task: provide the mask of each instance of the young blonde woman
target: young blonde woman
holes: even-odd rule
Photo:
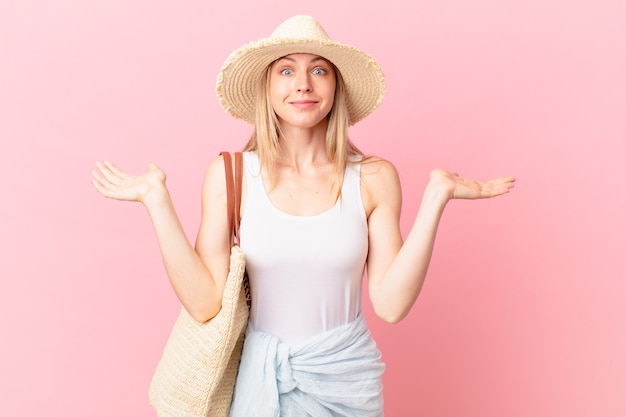
[[[383,416],[382,377],[384,366],[364,320],[361,305],[361,280],[367,267],[369,295],[376,314],[387,322],[398,322],[407,315],[421,290],[431,257],[437,228],[446,204],[452,199],[485,199],[509,192],[515,180],[510,176],[483,182],[473,181],[439,169],[432,170],[416,219],[404,243],[399,228],[402,190],[393,164],[377,157],[364,157],[348,138],[348,127],[372,113],[384,98],[384,76],[373,58],[355,48],[330,40],[321,25],[310,16],[295,16],[282,23],[270,36],[240,47],[227,58],[218,77],[217,90],[220,102],[232,115],[254,125],[253,135],[244,151],[244,179],[241,212],[240,246],[245,251],[253,303],[230,416]],[[181,303],[199,321],[209,320],[219,312],[228,269],[230,249],[223,159],[218,157],[209,165],[202,190],[202,220],[194,247],[184,234],[165,185],[165,174],[153,164],[143,176],[128,175],[109,162],[97,163],[93,184],[104,197],[143,202],[154,224],[168,276]]]

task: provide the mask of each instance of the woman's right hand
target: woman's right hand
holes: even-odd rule
[[[105,197],[125,201],[137,201],[145,204],[151,196],[156,196],[162,193],[167,193],[165,182],[166,178],[165,173],[154,164],[149,164],[148,171],[143,174],[136,176],[130,175],[122,171],[109,161],[99,162],[96,163],[97,170],[92,171],[92,183],[97,190]]]

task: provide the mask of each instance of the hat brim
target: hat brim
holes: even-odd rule
[[[274,61],[289,54],[300,53],[308,53],[318,55],[332,62],[340,72],[346,86],[347,106],[351,125],[360,121],[373,112],[382,102],[385,91],[384,75],[378,63],[369,55],[356,48],[333,41],[276,39],[266,38],[245,45],[234,51],[224,63],[218,76],[216,89],[221,105],[233,116],[251,124],[255,123],[255,108],[257,87],[264,71]]]

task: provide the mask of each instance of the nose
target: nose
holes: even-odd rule
[[[311,82],[309,75],[307,71],[298,71],[298,73],[295,81],[296,83],[296,88],[298,92],[310,92],[312,89]]]

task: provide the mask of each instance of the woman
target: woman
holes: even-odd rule
[[[270,37],[242,46],[228,57],[218,77],[217,89],[221,104],[234,116],[254,125],[254,134],[245,149],[240,245],[246,254],[253,304],[231,414],[235,416],[309,415],[314,416],[382,416],[382,374],[384,366],[363,318],[361,307],[361,280],[366,267],[370,298],[376,314],[385,321],[396,323],[406,316],[420,293],[431,257],[438,224],[448,200],[488,198],[506,193],[513,187],[514,177],[504,177],[484,182],[472,181],[442,170],[433,170],[411,231],[404,243],[399,228],[401,189],[394,165],[377,157],[366,157],[348,140],[348,126],[362,120],[379,106],[384,94],[384,79],[379,66],[368,54],[331,40],[317,21],[308,16],[295,16],[282,23]],[[165,174],[153,164],[144,175],[130,176],[109,162],[97,163],[93,184],[105,197],[142,202],[152,218],[171,285],[184,306],[196,320],[207,321],[218,313],[228,271],[230,251],[223,158],[214,159],[207,170],[202,193],[202,219],[195,247],[186,239],[165,185]]]

